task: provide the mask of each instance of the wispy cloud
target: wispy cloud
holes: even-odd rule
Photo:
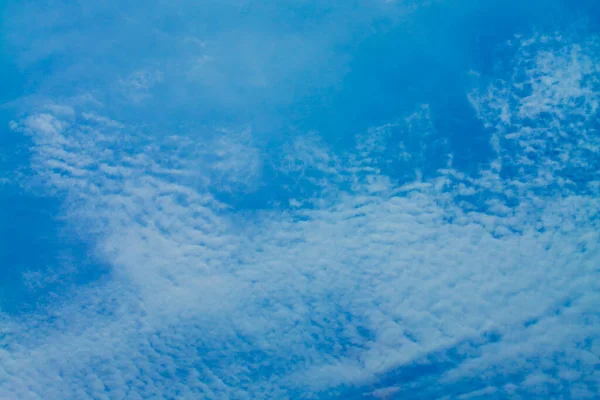
[[[514,75],[482,78],[482,87],[468,96],[481,121],[493,132],[494,160],[476,175],[453,168],[447,143],[433,141],[435,126],[428,106],[358,135],[351,151],[336,149],[316,133],[293,136],[274,154],[250,129],[232,129],[157,135],[138,125],[119,120],[100,107],[51,104],[12,123],[12,130],[30,136],[35,184],[65,200],[65,218],[94,244],[96,256],[112,266],[108,276],[74,291],[37,313],[18,317],[1,316],[0,398],[307,398],[343,396],[349,387],[358,387],[362,395],[380,398],[387,396],[440,397],[448,387],[465,397],[551,393],[559,386],[573,397],[597,394],[599,277],[600,227],[596,162],[600,149],[595,121],[599,96],[596,42],[576,45],[565,38],[536,36],[517,42],[513,56]],[[238,211],[219,195],[224,192],[251,193],[263,184],[265,164],[294,184],[286,187],[295,206]],[[411,178],[394,176],[383,167],[388,156],[400,161]],[[440,163],[430,171],[422,171],[432,159]],[[439,369],[418,368],[439,361]]]

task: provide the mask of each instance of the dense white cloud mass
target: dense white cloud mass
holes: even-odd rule
[[[13,132],[31,139],[31,168],[35,174],[28,185],[64,200],[64,217],[78,234],[93,244],[94,256],[111,266],[108,274],[30,313],[19,315],[0,314],[0,399],[295,398],[514,398],[547,397],[594,398],[600,396],[600,198],[598,108],[600,97],[600,49],[597,38],[588,35],[582,43],[566,35],[515,37],[506,47],[511,75],[478,76],[479,86],[464,93],[490,137],[492,157],[477,173],[467,173],[453,163],[452,148],[433,124],[436,110],[420,104],[391,122],[356,133],[354,144],[340,150],[315,132],[291,135],[274,152],[266,139],[245,128],[181,128],[178,134],[153,134],[141,123],[114,119],[113,114],[87,98],[43,99],[10,125]],[[134,104],[152,101],[153,89],[168,81],[170,72],[146,68],[116,79],[112,90]],[[247,76],[237,76],[221,94],[233,103],[240,92],[279,78],[280,71],[257,64],[269,47],[252,35],[242,47],[258,58]],[[255,193],[271,183],[280,183],[282,195],[266,202],[269,207],[234,207],[229,200]],[[200,55],[192,72],[216,85],[222,71],[212,70],[211,59]],[[210,45],[187,37],[187,44],[203,51]],[[300,47],[297,57],[312,57],[314,49]],[[385,166],[393,162],[404,172],[395,175]],[[433,162],[439,163],[434,171],[423,171]],[[279,39],[295,44],[295,36]],[[277,58],[277,42],[270,47]]]

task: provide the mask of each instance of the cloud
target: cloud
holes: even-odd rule
[[[488,86],[484,94],[476,91],[470,94],[471,101],[485,125],[494,130],[493,142],[498,153],[497,166],[508,164],[519,174],[524,174],[535,180],[544,188],[554,185],[559,190],[583,190],[582,184],[593,192],[595,185],[594,171],[597,167],[593,155],[598,153],[600,146],[596,128],[591,120],[597,116],[599,91],[598,70],[594,61],[600,53],[596,38],[587,39],[580,45],[560,36],[550,36],[536,35],[531,39],[518,41],[515,60],[510,67],[516,71],[508,80],[498,82]],[[503,172],[508,172],[510,168],[504,168]]]
[[[122,92],[125,97],[135,103],[143,101],[151,96],[150,92],[153,86],[160,84],[163,80],[163,75],[161,71],[157,70],[148,70],[140,69],[131,73],[128,77],[119,79],[117,85],[118,90]]]
[[[359,135],[352,151],[339,151],[316,133],[294,136],[274,154],[250,129],[183,130],[160,134],[118,119],[102,107],[50,105],[13,123],[11,129],[31,137],[31,164],[36,173],[34,183],[64,200],[66,220],[94,245],[94,254],[112,267],[109,276],[74,290],[37,313],[16,317],[1,316],[0,398],[310,398],[344,396],[352,387],[369,396],[439,397],[452,391],[466,398],[510,394],[549,396],[564,392],[576,397],[597,393],[599,273],[597,265],[600,254],[598,187],[591,185],[598,152],[595,124],[598,94],[595,46],[535,37],[517,44],[511,66],[516,72],[469,94],[479,118],[491,131],[496,154],[488,167],[474,175],[454,168],[445,156],[448,144],[434,141],[433,111],[426,106]],[[287,188],[295,208],[269,207],[240,211],[223,199],[223,192],[249,194],[264,184],[266,164],[297,185]],[[399,163],[412,177],[400,179],[384,167],[389,159]],[[260,86],[264,65],[251,67],[253,84]],[[434,158],[439,165],[418,175]],[[581,174],[581,182],[568,177],[573,171]]]

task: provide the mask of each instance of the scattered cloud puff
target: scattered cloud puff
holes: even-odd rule
[[[600,54],[600,48],[596,38],[589,39],[583,43],[573,43],[559,35],[549,36],[538,35],[531,39],[523,39],[517,44],[516,57],[511,66],[515,72],[509,79],[496,82],[483,91],[473,91],[469,98],[486,126],[494,131],[492,141],[498,157],[493,166],[500,168],[504,163],[509,167],[502,170],[506,173],[512,168],[519,176],[526,175],[537,182],[542,189],[552,185],[560,191],[589,189],[593,194],[598,181],[595,172],[599,166],[594,155],[600,150],[600,141],[597,127],[593,122],[598,113],[598,94],[600,90],[599,71],[596,60]]]
[[[133,72],[128,77],[119,79],[117,85],[118,90],[123,93],[123,96],[133,102],[138,103],[147,99],[151,96],[151,90],[154,86],[163,82],[163,73],[159,70],[147,70],[141,69]]]

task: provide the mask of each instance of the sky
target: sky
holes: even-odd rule
[[[0,399],[591,399],[600,397],[600,15],[592,0],[502,0],[200,1],[28,0],[0,4]]]

